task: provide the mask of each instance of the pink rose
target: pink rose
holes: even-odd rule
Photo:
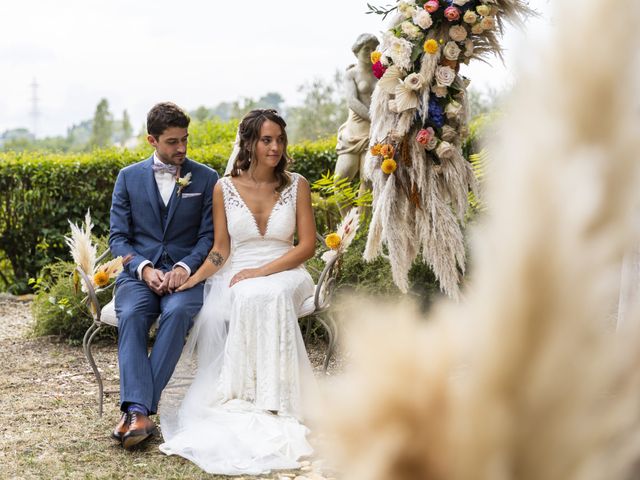
[[[439,4],[438,0],[428,0],[424,5],[424,9],[429,13],[433,13],[439,9]]]
[[[378,61],[372,65],[372,69],[374,76],[378,79],[380,79],[384,74],[387,69],[380,61]]]
[[[416,141],[420,144],[424,146],[428,145],[435,132],[434,131],[432,127],[429,127],[425,129],[421,129],[418,133],[416,137]]]
[[[455,21],[459,20],[460,16],[460,10],[454,6],[450,6],[445,9],[444,14],[446,18],[450,21]]]

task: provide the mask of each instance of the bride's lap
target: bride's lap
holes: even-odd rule
[[[272,275],[252,278],[240,281],[230,288],[231,294],[232,302],[241,301],[251,301],[260,298],[272,299],[283,296],[297,303],[302,301],[313,293],[313,283],[309,275],[305,270],[299,269],[295,269],[277,273]]]

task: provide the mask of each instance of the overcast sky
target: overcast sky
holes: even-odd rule
[[[36,79],[39,111],[38,136],[65,134],[69,126],[91,117],[100,98],[107,98],[116,119],[127,109],[136,130],[142,125],[147,111],[156,102],[169,99],[189,110],[243,97],[258,97],[270,91],[280,92],[289,106],[299,102],[298,86],[317,77],[329,79],[336,69],[343,69],[355,60],[350,48],[358,34],[368,32],[380,35],[385,28],[380,16],[365,14],[367,0],[325,0],[321,2],[298,0],[245,0],[236,2],[205,0],[107,0],[0,0],[0,18],[4,21],[0,33],[0,133],[9,128],[24,127],[33,129],[31,83]],[[550,0],[529,0],[532,6],[543,13],[543,19],[529,21],[527,35],[509,28],[505,40],[507,55],[506,67],[495,59],[488,67],[478,62],[465,70],[477,89],[483,90],[491,86],[499,90],[510,83],[519,57],[526,53],[528,41],[546,35],[549,15],[546,11]],[[375,5],[385,5],[392,2],[368,0]]]

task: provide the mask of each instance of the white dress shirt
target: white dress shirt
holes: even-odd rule
[[[175,187],[176,179],[174,175],[168,172],[154,171],[154,175],[162,200],[166,206],[169,202]],[[137,270],[138,279],[142,280],[142,271],[146,265],[150,265],[154,267],[152,263],[148,260],[144,260],[139,266]],[[173,268],[180,266],[184,268],[190,276],[191,275],[191,271],[188,265],[182,262],[177,262]],[[155,164],[163,165],[163,164],[154,151],[153,160]]]
[[[165,206],[169,203],[172,194],[176,183],[176,176],[168,172],[154,171],[154,175],[160,194]],[[160,166],[164,165],[158,157],[154,151],[154,164],[160,165]]]

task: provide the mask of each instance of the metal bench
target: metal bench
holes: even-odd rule
[[[337,325],[330,309],[332,295],[335,287],[341,259],[341,255],[337,255],[329,261],[319,273],[313,296],[308,297],[303,303],[299,315],[300,319],[306,318],[305,335],[305,344],[309,342],[313,319],[317,320],[327,333],[328,343],[322,370],[326,373],[330,360],[334,352],[338,333]],[[98,387],[98,412],[102,417],[104,394],[116,392],[105,392],[102,377],[94,359],[91,348],[96,335],[105,327],[118,327],[118,321],[115,311],[115,303],[113,299],[104,305],[101,305],[87,273],[77,266],[78,272],[87,289],[86,302],[92,315],[93,319],[83,338],[83,351],[95,376]],[[104,259],[109,253],[108,249],[98,258],[97,263]],[[318,239],[323,247],[324,239],[318,234]]]

